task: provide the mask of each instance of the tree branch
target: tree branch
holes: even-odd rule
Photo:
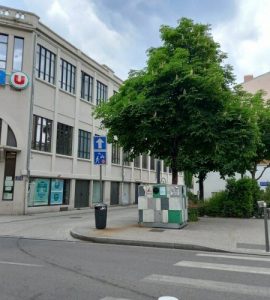
[[[266,170],[266,169],[270,167],[270,163],[266,166],[265,166],[262,172],[258,178],[255,179],[258,180],[262,177],[262,176]]]

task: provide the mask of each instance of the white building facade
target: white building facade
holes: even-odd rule
[[[101,200],[100,193],[100,169],[93,161],[93,135],[107,135],[100,128],[100,121],[91,117],[95,106],[102,101],[107,101],[119,88],[122,82],[109,67],[99,64],[38,21],[39,17],[31,13],[0,6],[0,214],[21,214],[64,210],[77,208],[90,207]],[[102,180],[103,202],[112,205],[126,205],[136,203],[137,195],[137,186],[141,183],[154,183],[157,179],[155,158],[144,155],[140,156],[131,162],[124,161],[126,155],[118,145],[114,144],[107,147],[107,164],[102,167]],[[171,184],[170,169],[161,163],[161,176],[162,180]]]

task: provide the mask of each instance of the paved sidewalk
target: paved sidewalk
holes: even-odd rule
[[[265,250],[265,246],[264,223],[263,219],[253,219],[211,218],[203,217],[197,222],[188,223],[186,227],[182,229],[149,228],[140,226],[137,222],[137,208],[133,207],[118,211],[117,217],[111,212],[109,206],[108,211],[107,229],[98,230],[92,222],[86,225],[73,228],[70,233],[75,238],[91,242],[130,245],[146,246],[167,248],[200,250],[211,251],[223,251],[227,252],[269,255]]]

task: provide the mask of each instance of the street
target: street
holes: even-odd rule
[[[93,300],[142,299],[157,299],[162,296],[173,296],[183,300],[220,299],[245,300],[270,298],[270,257],[220,253],[214,253],[126,246],[95,244],[77,241],[60,241],[32,239],[15,237],[0,237],[0,278],[1,300],[26,299],[89,299]]]

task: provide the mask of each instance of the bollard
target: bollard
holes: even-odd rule
[[[269,241],[268,226],[268,213],[266,205],[266,204],[265,202],[264,209],[264,217],[265,233],[265,238],[266,252],[269,252]]]

